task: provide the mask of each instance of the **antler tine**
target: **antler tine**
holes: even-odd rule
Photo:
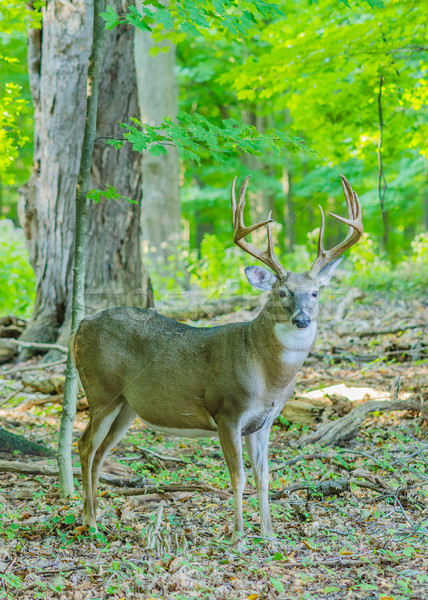
[[[244,181],[240,189],[237,201],[235,193],[236,176],[233,181],[231,191],[231,202],[233,215],[234,237],[234,243],[246,252],[268,266],[277,274],[279,278],[284,278],[287,272],[275,257],[274,250],[271,227],[272,220],[270,211],[268,219],[259,223],[246,227],[244,221],[244,209],[246,201],[246,191],[250,176],[247,176]],[[267,232],[268,246],[266,251],[258,250],[255,246],[244,239],[247,235],[263,226],[267,226]]]
[[[323,267],[337,258],[349,248],[357,243],[363,234],[363,226],[361,212],[361,207],[358,196],[352,188],[350,184],[344,176],[340,175],[347,206],[348,218],[331,213],[330,216],[349,226],[348,234],[344,240],[336,246],[329,250],[323,249],[323,241],[325,222],[324,213],[320,206],[321,214],[321,221],[320,232],[318,240],[318,254],[316,259],[311,268],[311,273],[317,275]]]

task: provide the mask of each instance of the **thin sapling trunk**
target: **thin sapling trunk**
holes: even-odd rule
[[[89,189],[90,175],[96,132],[99,78],[104,34],[104,23],[100,15],[105,10],[105,0],[94,0],[94,14],[92,47],[89,61],[87,81],[87,99],[85,128],[81,158],[76,190],[75,255],[74,259],[72,305],[72,332],[76,331],[80,322],[84,318],[85,312],[84,292],[85,288],[86,243],[87,233],[87,204],[86,195]],[[75,416],[78,387],[77,377],[70,352],[68,352],[63,406],[58,447],[58,460],[60,483],[60,492],[62,499],[72,496],[74,492],[72,461],[71,457],[73,424]]]

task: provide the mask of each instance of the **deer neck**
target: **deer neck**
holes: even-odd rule
[[[258,316],[251,324],[254,342],[260,355],[267,357],[278,366],[296,372],[302,365],[310,350],[315,338],[317,323],[314,319],[306,329],[300,329],[291,323],[291,316],[287,315],[281,307],[271,297],[267,302]]]

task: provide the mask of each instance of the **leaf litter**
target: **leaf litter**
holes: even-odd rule
[[[387,600],[422,599],[428,596],[427,515],[428,451],[426,414],[403,411],[370,414],[355,437],[341,447],[306,446],[298,449],[298,441],[318,426],[293,424],[282,418],[273,427],[269,455],[271,472],[271,507],[276,540],[261,539],[255,490],[247,455],[244,460],[249,477],[244,496],[246,542],[242,553],[229,543],[234,518],[230,485],[218,442],[210,439],[192,440],[168,437],[152,431],[137,420],[125,438],[109,456],[103,469],[120,485],[100,483],[97,533],[88,531],[81,523],[81,482],[76,478],[76,497],[67,503],[60,501],[57,476],[0,472],[0,598],[33,599],[177,599],[206,598],[234,600],[348,599]],[[296,396],[343,383],[350,388],[371,388],[386,398],[399,383],[399,393],[428,399],[426,302],[416,297],[394,297],[376,294],[353,302],[335,323],[339,302],[325,299],[316,345],[297,379]],[[61,365],[43,371],[53,382],[51,402],[46,385],[22,387],[22,380],[33,381],[28,370],[22,379],[17,372],[0,380],[8,400],[0,408],[0,425],[54,448],[59,427],[60,410],[58,377],[64,372]],[[255,311],[241,311],[210,320],[212,325],[254,317]],[[87,416],[81,409],[75,423],[75,441],[84,429]],[[136,496],[123,494],[132,487],[145,488],[150,491]],[[363,336],[359,333],[401,329],[398,333]],[[28,463],[31,459],[3,454],[0,458]],[[203,491],[185,490],[191,486],[202,485]],[[73,465],[79,466],[76,445]]]

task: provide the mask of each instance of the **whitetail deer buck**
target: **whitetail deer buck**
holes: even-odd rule
[[[235,179],[232,186],[234,242],[246,252],[266,264],[271,270],[256,266],[245,269],[250,284],[262,290],[271,290],[270,296],[259,315],[253,321],[208,328],[195,328],[166,318],[151,310],[123,307],[106,310],[83,320],[71,342],[77,368],[89,403],[90,421],[79,441],[84,493],[84,523],[95,528],[98,478],[102,464],[108,452],[119,442],[137,415],[149,426],[167,434],[189,437],[218,436],[228,467],[233,488],[235,519],[232,541],[238,540],[243,532],[242,497],[245,480],[242,456],[242,437],[244,437],[253,468],[259,503],[262,536],[271,536],[273,532],[268,502],[268,464],[267,449],[271,425],[292,393],[296,375],[307,356],[314,340],[317,325],[319,288],[328,283],[340,261],[339,256],[359,240],[363,232],[360,203],[346,178],[341,176],[349,218],[330,215],[349,226],[348,237],[331,250],[323,249],[324,217],[322,209],[317,258],[309,271],[302,273],[288,272],[274,255],[270,219],[249,227],[244,226],[243,215],[248,176],[242,186],[236,203],[235,196]],[[267,227],[268,251],[260,251],[243,238],[263,225]]]

